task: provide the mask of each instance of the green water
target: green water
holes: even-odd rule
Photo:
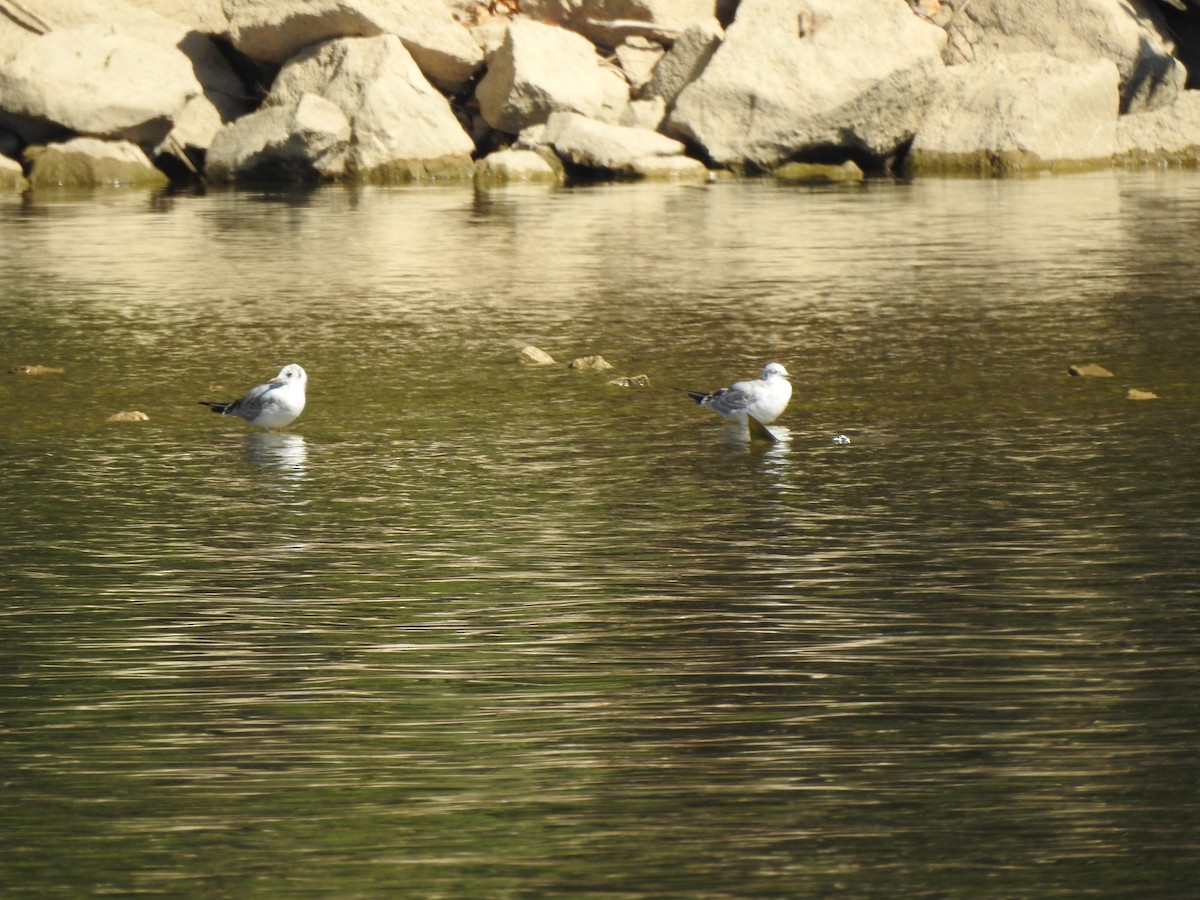
[[[0,888],[5,896],[129,895],[262,897],[807,896],[1188,896],[1199,874],[1200,471],[1197,176],[1163,173],[807,190],[752,183],[547,190],[378,189],[359,192],[45,195],[0,203]],[[750,377],[774,359],[798,376],[775,446],[751,444],[678,392]],[[196,404],[234,397],[292,361],[310,372],[308,409],[285,433],[265,436]],[[516,355],[529,342],[555,355],[559,366],[521,367]],[[565,361],[597,353],[615,365],[608,373],[569,371]],[[1070,363],[1105,364],[1111,379],[1069,378]],[[641,374],[650,388],[613,388],[610,377]],[[106,423],[120,410],[145,411],[145,423]],[[64,370],[37,376],[9,372],[32,363]]]

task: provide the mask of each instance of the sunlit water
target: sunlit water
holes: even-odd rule
[[[826,191],[752,183],[547,190],[412,189],[161,197],[129,192],[0,203],[0,885],[3,895],[542,897],[546,896],[1190,896],[1200,875],[1200,475],[1199,176],[1176,174],[1068,176],[1017,182],[934,181]],[[776,445],[751,444],[675,389],[720,387],[772,359],[798,376]],[[310,372],[309,408],[284,434],[259,434],[196,403],[233,398],[293,361]],[[531,369],[515,362],[527,342],[554,354],[561,365]],[[606,373],[567,370],[565,361],[597,353],[615,365]],[[1112,379],[1070,378],[1071,363],[1106,365]],[[610,377],[642,374],[650,388],[609,387]],[[120,410],[144,410],[146,423],[106,423]],[[33,363],[65,370],[38,376],[8,372]]]

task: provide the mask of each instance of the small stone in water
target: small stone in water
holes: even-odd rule
[[[149,420],[149,416],[141,411],[134,410],[132,411],[124,411],[116,413],[107,417],[106,421],[113,422],[126,422],[145,421]]]
[[[1100,365],[1092,363],[1081,365],[1071,365],[1068,370],[1070,375],[1080,377],[1113,377],[1113,373]]]
[[[548,353],[532,345],[527,345],[521,350],[518,360],[521,364],[530,365],[551,365],[556,362]]]
[[[604,370],[613,368],[612,364],[608,363],[601,355],[594,355],[593,356],[581,357],[574,359],[568,363],[568,368],[580,370]]]
[[[607,382],[608,385],[627,388],[634,387],[650,387],[650,381],[647,375],[643,374],[632,376],[624,376],[613,379]]]
[[[1158,399],[1158,395],[1152,392],[1134,388],[1130,388],[1127,393],[1127,399],[1132,400],[1149,400]]]
[[[33,375],[60,374],[65,374],[65,369],[57,367],[50,367],[39,365],[19,365],[9,370],[12,374]]]
[[[839,445],[849,445],[851,442],[850,438],[843,434],[838,434],[832,438],[832,443]]]

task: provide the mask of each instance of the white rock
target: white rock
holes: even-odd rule
[[[881,159],[891,156],[916,130],[931,97],[945,39],[945,31],[914,15],[905,0],[743,0],[724,40],[700,75],[679,94],[663,130],[701,145],[714,160],[731,167],[769,169],[804,150],[836,146]]]
[[[462,89],[483,63],[483,53],[466,28],[454,19],[450,9],[439,0],[283,0],[225,0],[234,47],[254,59],[281,64],[308,46],[341,37],[365,37],[392,34],[400,38],[426,76],[445,90],[455,92]]]
[[[995,55],[1010,55],[1017,52],[1043,52],[1068,63],[1107,58],[1115,63],[1120,74],[1121,112],[1139,112],[1170,104],[1183,89],[1186,76],[1184,66],[1172,56],[1173,43],[1162,27],[1153,5],[1142,0],[1056,0],[1052,3],[1032,3],[1027,0],[974,0],[955,19],[949,56],[950,62],[982,62]]]
[[[383,11],[371,0],[224,0],[224,7],[230,22],[230,38],[235,48],[253,59],[270,63],[281,64],[307,46],[338,37],[379,35],[386,31]]]
[[[182,110],[187,101],[203,91],[189,59],[178,49],[129,35],[112,34],[101,25],[85,25],[52,31],[24,44],[7,63],[0,67],[0,103],[10,124],[26,140],[35,142],[58,130],[94,136],[122,138],[141,143],[155,143],[168,133],[173,117]]]
[[[525,127],[545,121],[553,111],[573,111],[604,121],[616,122],[629,99],[628,86],[623,77],[611,67],[604,66],[594,46],[586,39],[562,28],[517,17],[510,22],[502,47],[489,58],[487,73],[475,89],[482,116],[492,128],[512,134],[519,133]]]
[[[567,161],[579,166],[625,173],[634,173],[633,161],[651,157],[680,156],[685,147],[679,142],[655,132],[600,122],[577,113],[557,112],[550,116],[542,139]]]
[[[452,94],[459,93],[482,67],[484,62],[483,50],[465,27],[455,20],[449,8],[440,0],[390,0],[388,7],[391,16],[387,29],[398,36],[425,76],[440,89]]]
[[[397,36],[385,35],[371,38],[349,38],[333,40],[311,48],[296,56],[281,70],[266,101],[267,105],[289,105],[306,93],[317,94],[339,107],[351,124],[354,136],[347,160],[348,176],[378,180],[409,180],[426,177],[465,177],[472,173],[474,144],[457,120],[446,98],[429,84]]]
[[[304,94],[288,105],[267,106],[224,127],[214,137],[206,158],[206,176],[213,181],[253,180],[306,181],[334,178],[343,174],[351,135],[350,123],[337,105],[315,95]]]
[[[975,153],[1032,155],[1031,164],[1071,161],[1108,160],[1115,151],[1118,102],[1118,73],[1113,62],[1102,60],[1068,63],[1044,54],[1025,53],[993,58],[980,64],[949,67],[942,72],[937,100],[913,141],[910,157],[918,168],[937,166],[933,155],[966,155]]]
[[[129,142],[110,142],[82,136],[62,143],[51,143],[36,157],[30,175],[30,183],[35,186],[61,186],[78,187],[152,185],[166,184],[167,179],[149,160],[139,147]]]
[[[1200,153],[1200,91],[1184,91],[1173,105],[1146,112],[1119,117],[1117,124],[1117,152],[1127,157],[1153,156],[1158,157],[1195,156]]]

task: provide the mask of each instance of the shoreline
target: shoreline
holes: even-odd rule
[[[0,23],[0,192],[37,190],[48,187],[313,184],[528,183],[568,184],[650,180],[705,182],[715,178],[766,176],[801,183],[851,183],[873,178],[1006,177],[1117,168],[1200,167],[1200,90],[1191,90],[1185,60],[1200,55],[1200,10],[1177,10],[1170,0],[1070,0],[1049,11],[1005,0],[634,0],[581,5],[562,0],[206,0],[183,14],[167,0],[50,0]]]

